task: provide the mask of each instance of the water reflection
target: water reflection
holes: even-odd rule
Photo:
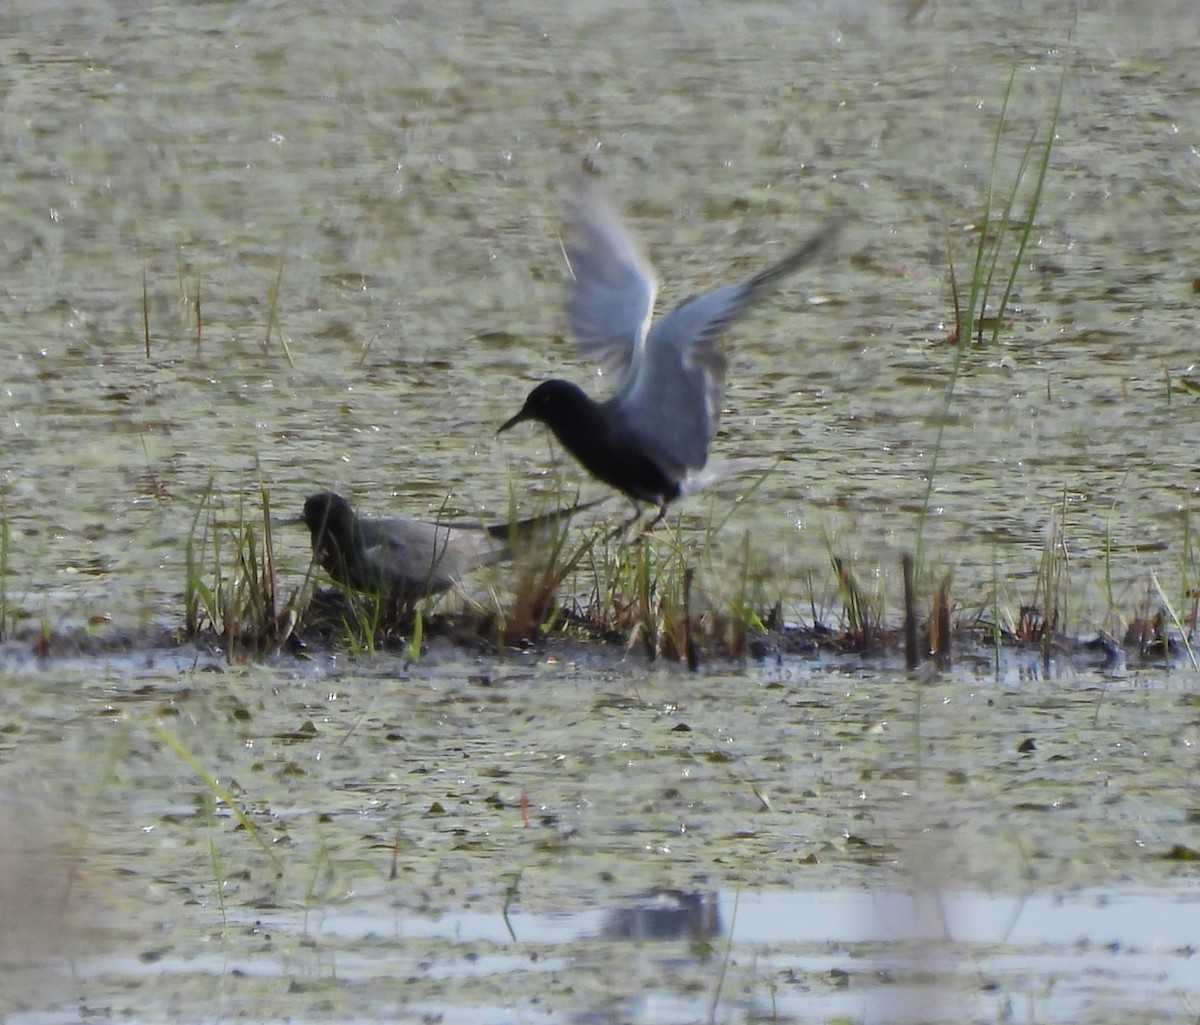
[[[697,891],[661,890],[652,893],[647,901],[612,910],[606,916],[599,936],[604,939],[633,941],[700,940],[713,938],[721,935],[722,925],[717,894]]]
[[[648,1024],[774,1015],[773,1020],[1078,1022],[1116,1020],[1151,1003],[1173,1014],[1200,999],[1200,978],[1194,968],[1195,919],[1200,908],[1200,887],[1186,879],[1168,889],[1125,893],[1103,889],[1023,895],[810,891],[735,893],[662,890],[606,910],[585,909],[570,913],[511,913],[517,942],[511,942],[499,911],[422,915],[385,907],[380,894],[359,893],[345,907],[318,913],[231,914],[229,925],[261,939],[260,953],[230,959],[228,951],[105,956],[73,965],[74,977],[88,989],[135,989],[145,981],[181,990],[236,969],[240,979],[277,977],[290,980],[289,994],[302,994],[336,965],[337,986],[355,989],[389,979],[403,987],[405,1013],[461,1021],[520,1021],[536,1006],[543,1021],[584,1023],[617,1020]],[[712,957],[694,949],[694,941],[722,935],[727,937],[719,973]],[[577,983],[551,1003],[542,999],[568,970]],[[11,1014],[8,1025],[58,1020],[51,1016]],[[343,1020],[370,1020],[375,1011],[362,1007]],[[148,1011],[127,1018],[131,1023],[158,1020]],[[288,1020],[305,1021],[301,1002]]]
[[[375,943],[382,935],[418,941],[427,958],[420,970],[440,978],[552,972],[569,956],[577,971],[591,966],[619,987],[602,1009],[577,1010],[569,1020],[592,1021],[617,1012],[620,1020],[649,1023],[705,1019],[718,993],[711,958],[689,948],[699,938],[727,937],[729,965],[750,972],[719,1001],[724,1017],[773,1012],[799,1020],[830,1019],[948,1022],[1000,1016],[1011,1021],[1076,1022],[1101,1003],[1110,1010],[1139,1007],[1149,998],[1194,1002],[1200,995],[1193,954],[1200,888],[1186,881],[1171,890],[1128,893],[1099,889],[1017,896],[967,892],[943,894],[812,891],[737,893],[663,890],[615,908],[560,914],[511,913],[517,944],[509,943],[500,914],[469,912],[433,916],[379,913],[365,900],[357,912],[341,911],[308,922],[313,940],[338,949],[338,974],[344,978],[375,977],[382,967]],[[275,935],[304,931],[300,920],[284,916],[259,923]],[[639,970],[627,978],[618,973],[632,954]],[[440,955],[429,956],[434,937],[450,942]],[[632,941],[628,955],[613,947],[610,941]],[[520,951],[533,952],[522,966],[513,954]],[[404,971],[402,958],[386,970]],[[458,1008],[438,1010],[459,1019]]]

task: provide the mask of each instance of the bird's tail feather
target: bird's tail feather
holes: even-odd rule
[[[749,457],[720,460],[709,460],[701,470],[688,475],[681,487],[681,495],[690,495],[706,489],[723,480],[732,477],[756,475],[766,477],[774,468],[775,464],[766,464],[760,459]]]
[[[487,525],[484,529],[493,537],[507,541],[512,540],[521,541],[534,539],[550,528],[578,514],[604,502],[608,498],[603,498],[578,504],[512,522]]]

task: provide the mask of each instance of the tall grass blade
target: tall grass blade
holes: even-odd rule
[[[261,834],[255,823],[242,811],[233,797],[184,745],[176,736],[158,724],[154,723],[149,726],[151,732],[172,750],[180,760],[195,772],[213,795],[225,805],[238,822],[255,841],[277,870],[282,871],[283,866]]]
[[[957,342],[946,388],[924,496],[917,520],[915,554],[915,576],[919,582],[924,570],[924,531],[931,506],[945,432],[966,353],[983,321],[987,297],[999,260],[1008,226],[1012,223],[1018,192],[1036,142],[1036,133],[1026,145],[1005,201],[998,229],[993,233],[995,195],[1001,139],[1004,135],[1016,72],[1016,67],[1010,74],[1003,96],[999,119],[992,143],[988,183],[967,302],[960,316],[956,306]],[[1010,260],[1004,291],[994,315],[991,340],[996,343],[1011,299],[1040,205],[1055,141],[1069,61],[1064,61],[1050,123],[1042,149],[1032,194],[1025,211],[1015,253]]]
[[[0,513],[0,641],[4,640],[7,633],[10,615],[7,586],[9,558],[10,532],[7,504]]]
[[[1156,574],[1152,572],[1151,577],[1153,584],[1171,619],[1181,636],[1181,640],[1193,669],[1200,670],[1200,665],[1183,623],[1168,595],[1161,585]],[[1164,643],[1164,652],[1168,648]]]

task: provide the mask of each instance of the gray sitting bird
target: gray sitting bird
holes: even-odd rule
[[[706,483],[711,474],[704,474],[710,443],[718,428],[726,362],[718,344],[724,331],[751,304],[824,251],[836,233],[836,225],[828,225],[778,263],[751,278],[684,301],[658,321],[651,324],[656,288],[653,272],[612,208],[592,189],[585,190],[575,208],[565,250],[575,279],[569,302],[570,324],[581,354],[596,358],[618,377],[611,398],[596,403],[576,385],[564,380],[548,380],[531,390],[521,410],[499,428],[498,434],[525,420],[542,421],[591,474],[635,500],[656,504],[659,512],[647,529],[664,516],[668,503]]]
[[[509,524],[486,525],[437,523],[403,518],[373,518],[358,516],[341,494],[320,492],[306,499],[301,520],[310,529],[314,558],[336,583],[355,590],[383,595],[398,603],[410,603],[454,587],[470,570],[511,557],[513,542],[530,541],[549,531],[555,524],[596,503],[587,503]]]

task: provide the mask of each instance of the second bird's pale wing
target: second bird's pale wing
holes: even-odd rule
[[[465,563],[455,543],[454,531],[445,526],[418,520],[360,518],[360,525],[363,545],[362,562],[368,573],[376,577],[381,589],[414,595],[436,593],[452,587],[470,566]]]

